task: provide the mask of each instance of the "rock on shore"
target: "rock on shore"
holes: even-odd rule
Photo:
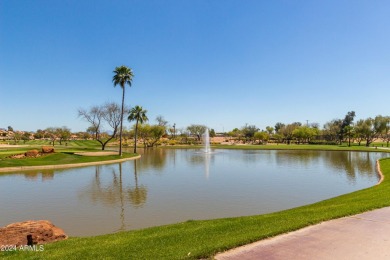
[[[0,244],[5,245],[13,245],[18,246],[32,244],[43,244],[66,239],[68,238],[64,231],[51,223],[50,221],[44,220],[35,221],[29,220],[30,221],[19,222],[8,225],[4,227],[0,228]],[[31,236],[31,240],[28,242],[27,236]]]

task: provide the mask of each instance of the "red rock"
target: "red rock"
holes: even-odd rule
[[[53,153],[54,151],[54,147],[48,146],[42,146],[42,153]]]
[[[30,221],[20,222],[14,223],[1,228],[0,229],[0,244],[5,245],[14,245],[16,246],[27,245],[27,236],[31,234],[32,238],[33,244],[43,244],[66,239],[68,238],[62,229],[55,226],[49,221],[45,220],[34,221]]]
[[[36,157],[39,153],[39,151],[37,150],[31,150],[27,151],[24,155],[27,157]]]

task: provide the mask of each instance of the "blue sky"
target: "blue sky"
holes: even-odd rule
[[[16,130],[34,130],[66,125],[73,131],[84,131],[89,125],[77,117],[77,109],[103,104],[108,101],[121,102],[121,89],[112,85],[113,70],[116,66],[127,65],[134,70],[133,86],[127,89],[125,101],[128,106],[142,105],[147,111],[151,123],[155,123],[156,116],[161,115],[171,124],[176,123],[177,128],[183,128],[191,124],[204,124],[218,131],[228,131],[246,124],[254,124],[262,129],[277,122],[317,122],[321,125],[335,118],[343,118],[348,111],[355,110],[357,119],[390,114],[389,107],[390,87],[390,1],[330,1],[314,1],[186,0],[79,1],[39,0],[0,0],[0,128],[11,126]]]

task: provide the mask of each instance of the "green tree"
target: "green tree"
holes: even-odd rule
[[[112,80],[114,84],[114,88],[116,85],[120,85],[122,89],[122,99],[121,114],[120,127],[119,131],[120,137],[119,151],[119,155],[122,156],[122,135],[123,123],[124,107],[125,87],[126,84],[130,86],[131,88],[133,75],[132,69],[127,67],[128,66],[121,65],[123,66],[116,67],[114,71],[112,71],[116,74],[114,75]]]
[[[45,129],[45,131],[50,139],[52,143],[53,147],[55,144],[55,142],[57,138],[57,128],[53,127],[49,127]]]
[[[366,140],[366,144],[367,148],[375,139],[379,138],[386,128],[386,118],[382,116],[378,115],[374,119],[372,118],[362,119],[356,122],[355,131],[358,138],[360,139],[359,144],[359,146],[362,139]]]
[[[272,137],[272,139],[276,140],[277,144],[281,143],[283,139],[283,135],[278,133],[275,133]]]
[[[390,116],[388,116],[384,118],[384,121],[385,125],[382,137],[385,142],[386,140],[387,146],[388,147],[389,147],[390,137]]]
[[[65,126],[64,126],[60,128],[59,127],[55,129],[56,136],[58,137],[60,145],[62,145],[62,141],[66,141],[70,139],[71,133],[70,129]]]
[[[210,137],[215,137],[216,135],[215,130],[214,129],[210,129],[209,134]]]
[[[193,124],[189,126],[188,125],[187,130],[192,134],[190,135],[195,135],[197,137],[198,141],[200,141],[202,136],[205,132],[207,127],[205,125],[201,125]]]
[[[280,128],[278,132],[283,135],[284,139],[287,140],[287,144],[290,144],[292,139],[293,139],[294,135],[293,133],[295,129],[299,127],[300,125],[300,123],[293,123],[291,124],[285,125]]]
[[[158,141],[162,138],[165,133],[166,129],[165,127],[160,125],[155,125],[143,124],[138,126],[138,134],[143,143],[145,148],[150,147],[152,147],[157,144]]]
[[[355,112],[353,111],[351,111],[347,113],[343,121],[342,120],[340,131],[339,133],[340,145],[344,139],[345,135],[349,136],[348,137],[348,142],[350,147],[350,143],[351,129],[350,127],[353,122],[355,116]]]
[[[293,130],[293,136],[297,139],[299,143],[302,142],[310,142],[310,139],[314,137],[316,135],[318,135],[319,131],[317,128],[313,128],[306,126],[301,126]]]
[[[286,125],[280,122],[278,122],[275,124],[274,131],[275,129],[275,133],[279,133],[280,129],[284,127]]]
[[[33,137],[34,135],[34,139],[41,139],[45,137],[45,132],[43,130],[39,129],[34,133]]]
[[[87,131],[85,132],[80,132],[76,133],[78,139],[87,140],[91,138],[91,134]]]
[[[162,138],[166,131],[166,127],[165,126],[157,125],[152,125],[150,128],[150,137],[149,146],[152,147]]]
[[[26,141],[30,140],[30,138],[31,134],[28,132],[24,132],[21,138],[25,144],[26,142]]]
[[[234,139],[238,138],[238,142],[239,141],[241,140],[242,132],[240,129],[236,128],[233,129],[233,130],[227,133],[228,136],[233,138]]]
[[[365,138],[365,132],[368,131],[368,127],[364,119],[361,119],[356,122],[354,129],[356,141],[357,141],[360,147],[361,143]]]
[[[261,132],[257,132],[254,134],[254,138],[259,141],[259,144],[261,144],[268,141],[269,140],[269,136],[270,136],[268,132],[262,131]]]
[[[267,125],[266,130],[270,136],[273,132],[274,130],[274,128],[270,126],[269,126],[268,127]]]
[[[136,153],[137,142],[138,126],[139,123],[142,124],[147,121],[148,121],[148,117],[146,116],[147,110],[144,110],[140,105],[139,107],[138,105],[133,108],[130,109],[130,113],[129,114],[128,119],[130,122],[135,120],[136,122],[135,126],[134,143],[134,153]]]
[[[23,135],[22,132],[18,131],[14,131],[13,134],[13,138],[16,145],[20,140],[21,140]]]
[[[339,142],[340,140],[339,134],[341,133],[342,129],[342,120],[340,119],[335,119],[324,124],[323,135],[326,140],[329,141]]]
[[[354,127],[350,125],[348,125],[344,127],[344,136],[345,134],[348,138],[348,145],[350,148],[351,144],[351,138],[353,137],[354,133]]]
[[[148,124],[141,124],[137,126],[137,135],[142,142],[143,142],[145,149],[148,145],[148,141],[150,137],[151,133],[151,126]],[[136,125],[134,125],[134,128],[136,128]]]
[[[254,125],[249,125],[247,124],[241,128],[241,130],[243,134],[246,139],[246,141],[251,140],[253,140],[254,136],[254,135],[259,129]]]

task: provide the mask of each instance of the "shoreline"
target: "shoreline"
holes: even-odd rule
[[[380,178],[377,184],[375,185],[380,185],[384,180],[385,177],[381,170],[380,165],[379,158],[376,162],[376,169],[378,174]]]
[[[5,172],[25,171],[34,170],[55,169],[59,169],[74,168],[88,166],[107,164],[111,164],[121,162],[132,160],[135,160],[141,158],[141,154],[133,157],[120,159],[92,162],[81,163],[65,164],[51,165],[31,166],[24,166],[8,167],[0,168],[0,173]]]

